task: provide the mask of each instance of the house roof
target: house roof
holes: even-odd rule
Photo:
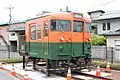
[[[106,20],[115,19],[120,19],[120,12],[107,12],[109,13],[105,13],[101,16],[93,20],[96,21]]]
[[[0,26],[8,26],[10,24],[7,23],[3,23],[5,24],[0,24]]]
[[[25,21],[17,21],[15,22],[12,23],[15,24],[25,23]],[[4,23],[0,24],[0,26],[4,27],[2,26],[8,26],[10,24],[8,23]]]
[[[105,13],[105,11],[101,10],[97,10],[88,12],[86,12],[90,15],[92,13],[100,12]]]
[[[120,36],[120,29],[116,29],[118,30],[108,32],[108,33],[103,34],[101,35],[110,36]]]

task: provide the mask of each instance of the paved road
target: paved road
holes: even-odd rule
[[[6,72],[0,70],[0,80],[15,80],[15,78],[11,76],[11,75]]]

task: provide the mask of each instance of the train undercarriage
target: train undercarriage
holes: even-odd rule
[[[25,68],[29,62],[33,62],[33,69],[36,70],[42,70],[40,71],[45,72],[46,76],[51,76],[49,75],[54,73],[54,74],[58,73],[67,74],[67,71],[70,66],[71,70],[72,71],[79,71],[79,72],[84,69],[88,69],[88,71],[91,71],[91,65],[90,67],[91,63],[91,59],[77,58],[79,59],[71,60],[53,60],[45,59],[47,60],[40,58],[35,58],[27,56],[23,56],[23,69],[25,69]]]

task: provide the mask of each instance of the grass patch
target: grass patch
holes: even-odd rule
[[[6,59],[0,60],[0,62],[7,63],[19,63],[23,61],[23,59],[21,58],[16,58],[14,59]]]
[[[98,65],[103,68],[106,68],[107,63],[102,61],[97,60],[93,60],[92,63],[92,65]],[[120,70],[120,63],[112,63],[114,64],[110,64],[110,67],[111,69]]]

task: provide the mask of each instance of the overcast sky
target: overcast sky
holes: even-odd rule
[[[65,10],[65,7],[68,6],[69,8],[69,10],[76,12],[82,12],[86,13],[87,11],[101,9],[106,11],[113,10],[120,10],[119,3],[120,5],[120,0],[1,0],[0,5],[0,23],[4,22],[8,22],[9,20],[9,10],[5,8],[8,7],[9,7],[10,4],[15,7],[14,8],[12,11],[12,20],[24,20],[28,18],[32,17],[36,15],[36,13],[44,11],[57,12],[61,11],[59,10],[61,9]],[[108,2],[112,2],[108,4],[107,4]]]

